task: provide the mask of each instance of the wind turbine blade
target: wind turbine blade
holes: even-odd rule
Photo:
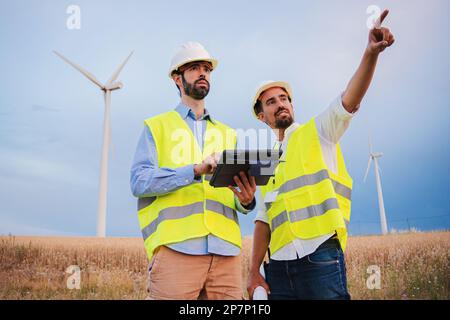
[[[368,164],[364,178],[364,182],[365,182],[369,171],[372,159],[371,155],[369,158]]]
[[[371,134],[369,134],[369,151],[371,155],[373,152],[372,147]]]
[[[66,62],[76,69],[80,72],[95,84],[101,88],[102,90],[104,87],[96,78],[96,77],[76,64],[72,62],[65,57],[61,54],[56,51],[53,51],[53,52]]]
[[[131,51],[131,52],[128,56],[124,61],[113,74],[109,80],[108,80],[107,84],[110,84],[115,81],[118,77],[123,68],[128,61],[130,57],[131,57],[134,52],[135,51]]]

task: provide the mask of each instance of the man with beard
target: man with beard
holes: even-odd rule
[[[213,188],[207,179],[217,166],[218,154],[224,150],[236,148],[236,132],[212,117],[205,107],[205,100],[210,88],[210,75],[217,65],[217,60],[213,59],[200,43],[189,42],[181,46],[173,58],[169,72],[179,91],[181,101],[175,109],[155,116],[145,120],[144,130],[139,141],[131,170],[130,182],[133,195],[138,197],[138,217],[149,262],[148,299],[242,299],[242,294],[240,250],[241,246],[241,235],[236,210],[246,214],[255,207],[254,193],[256,189],[255,177],[248,177],[242,172],[234,178],[238,188]]]
[[[352,180],[346,169],[339,142],[361,102],[369,86],[374,73],[379,54],[394,43],[394,37],[387,28],[381,28],[381,23],[388,14],[386,9],[369,35],[369,42],[359,67],[343,93],[321,114],[302,125],[295,122],[292,101],[292,90],[288,83],[271,81],[264,83],[257,91],[252,103],[252,108],[255,116],[274,130],[283,151],[280,163],[277,167],[275,175],[266,186],[260,188],[264,205],[259,209],[255,224],[251,264],[247,288],[251,298],[257,286],[262,286],[269,294],[269,299],[351,299],[347,289],[346,270],[343,252],[347,239],[347,228],[350,218]],[[269,248],[269,263],[264,265],[266,279],[261,276],[259,268]]]

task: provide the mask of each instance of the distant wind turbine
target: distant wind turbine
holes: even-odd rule
[[[388,233],[387,221],[385,212],[383,196],[382,191],[380,175],[380,168],[378,164],[378,160],[383,154],[382,152],[378,152],[374,153],[372,150],[372,145],[369,137],[369,151],[370,149],[368,164],[366,172],[364,178],[364,182],[365,182],[369,171],[372,160],[374,161],[374,165],[376,182],[378,196],[379,208],[380,219],[382,234],[385,235]]]
[[[96,77],[76,64],[72,62],[56,51],[52,51],[62,59],[80,72],[100,88],[104,93],[105,109],[103,127],[103,139],[101,160],[100,177],[99,189],[98,210],[97,233],[97,237],[106,237],[106,220],[107,198],[107,185],[108,161],[110,138],[110,115],[111,91],[121,89],[124,85],[120,82],[116,82],[119,75],[125,65],[133,53],[133,50],[124,61],[112,75],[108,81],[104,85],[99,82]]]

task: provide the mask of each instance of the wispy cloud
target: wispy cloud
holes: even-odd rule
[[[82,172],[79,168],[72,166],[67,163],[55,160],[44,158],[36,154],[20,152],[7,149],[0,149],[0,175],[4,178],[27,180],[40,180],[43,182],[56,182],[71,185],[75,185],[87,187],[94,187],[96,182],[86,172]]]

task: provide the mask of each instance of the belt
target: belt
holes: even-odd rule
[[[340,243],[337,237],[333,237],[331,238],[330,238],[320,245],[319,248],[330,247],[335,247],[340,248]]]

